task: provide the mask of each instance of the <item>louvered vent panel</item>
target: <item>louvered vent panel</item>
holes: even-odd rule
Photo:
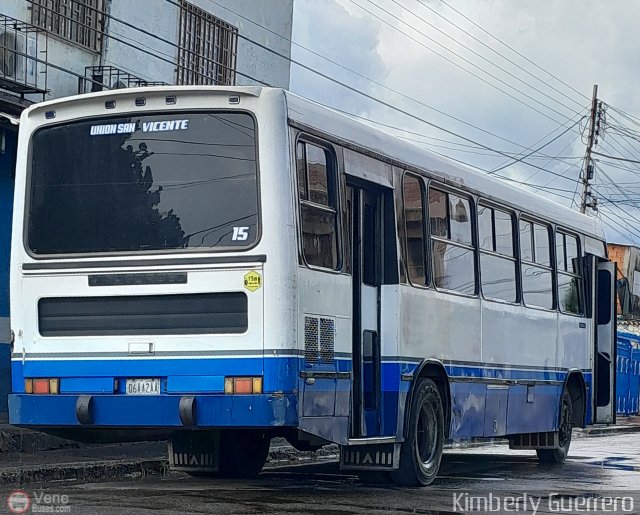
[[[334,319],[328,318],[320,318],[320,359],[322,363],[334,363],[335,324]]]
[[[305,316],[305,359],[307,363],[318,363],[318,352],[319,320],[317,317]]]

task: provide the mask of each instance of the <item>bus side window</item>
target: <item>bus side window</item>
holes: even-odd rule
[[[558,279],[557,278],[558,290],[558,298],[560,309],[564,313],[575,314],[579,315],[583,313],[582,299],[579,263],[578,260],[580,256],[578,238],[575,236],[561,232],[556,232],[556,248]]]
[[[472,240],[472,230],[471,226],[472,214],[469,199],[464,197],[429,187],[429,207],[430,227],[433,262],[433,281],[437,288],[473,295],[477,294],[475,266],[475,250]]]
[[[487,298],[515,303],[518,299],[516,283],[516,259],[514,254],[513,233],[513,214],[486,206],[480,205],[478,210],[481,274],[483,295]]]
[[[553,287],[552,275],[553,269],[551,265],[549,252],[551,236],[550,227],[525,220],[520,220],[519,232],[521,236],[521,247],[522,291],[523,299],[526,306],[548,309],[554,309]]]
[[[407,269],[409,277],[411,283],[417,285],[426,285],[426,271],[425,238],[424,193],[421,179],[415,176],[405,174],[403,182],[403,202],[407,257]]]
[[[328,149],[301,140],[296,146],[296,167],[302,234],[302,248],[304,258],[307,264],[318,267],[335,270],[339,267],[339,261],[337,219],[336,167],[333,155]]]

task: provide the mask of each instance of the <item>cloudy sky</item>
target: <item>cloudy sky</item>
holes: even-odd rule
[[[595,150],[605,154],[640,161],[640,40],[637,23],[640,18],[640,1],[611,0],[296,0],[295,8],[292,55],[293,59],[396,107],[472,140],[475,144],[439,130],[349,90],[297,65],[292,66],[291,90],[322,103],[390,127],[381,128],[437,152],[489,171],[513,163],[493,173],[539,187],[538,192],[568,206],[573,202],[586,142],[583,136],[594,83],[599,85],[598,98],[608,105],[605,110],[606,129]],[[601,217],[610,240],[640,243],[640,163],[599,159],[594,185]],[[518,163],[512,161],[549,142],[547,146]]]

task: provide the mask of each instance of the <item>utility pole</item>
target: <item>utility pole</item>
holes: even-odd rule
[[[593,87],[592,103],[590,117],[590,124],[587,148],[585,154],[582,175],[582,182],[583,186],[581,200],[580,212],[585,214],[587,206],[595,209],[595,199],[590,202],[588,200],[591,196],[590,185],[590,181],[593,177],[593,166],[591,157],[591,153],[594,142],[594,138],[596,127],[596,117],[598,109],[597,93],[598,89],[598,85],[596,83]]]

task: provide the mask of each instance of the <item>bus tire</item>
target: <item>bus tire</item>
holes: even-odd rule
[[[569,449],[571,443],[572,429],[572,417],[573,413],[571,396],[567,390],[564,390],[562,398],[560,408],[559,426],[558,430],[559,446],[557,449],[540,449],[536,450],[538,458],[541,463],[552,464],[559,464],[564,463],[568,455]]]
[[[436,477],[439,469],[443,452],[444,440],[444,417],[442,401],[439,391],[435,383],[430,379],[419,379],[413,396],[406,439],[401,445],[399,469],[391,473],[391,477],[396,484],[403,486],[426,486],[432,483]]]
[[[257,476],[261,471],[267,459],[270,445],[270,437],[265,432],[250,430],[223,430],[221,433],[220,446],[219,469],[218,475],[222,477],[243,478],[251,478]]]

